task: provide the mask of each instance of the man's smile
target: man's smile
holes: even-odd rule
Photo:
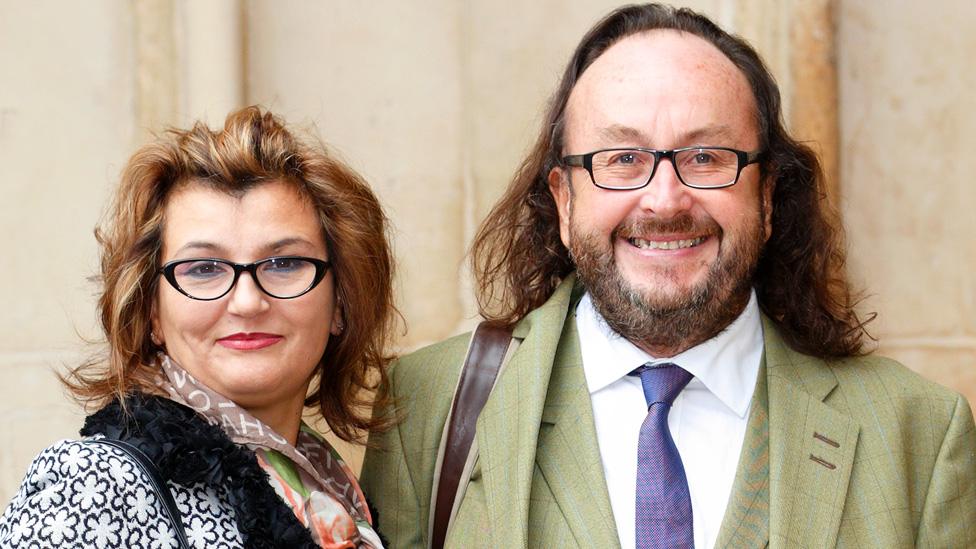
[[[635,247],[642,249],[667,250],[673,250],[696,247],[705,241],[708,237],[702,236],[697,238],[685,239],[661,240],[652,240],[633,237],[626,240]]]

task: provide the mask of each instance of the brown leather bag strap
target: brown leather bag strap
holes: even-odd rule
[[[443,547],[464,470],[474,440],[477,419],[486,403],[505,358],[512,339],[512,327],[496,327],[483,322],[476,328],[461,370],[444,436],[446,440],[442,441],[443,455],[434,503],[432,507],[433,521],[430,548],[439,549]]]

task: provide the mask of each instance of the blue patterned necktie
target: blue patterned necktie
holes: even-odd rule
[[[675,364],[666,363],[653,366],[645,364],[629,375],[640,376],[645,397],[648,407],[648,413],[641,427],[638,446],[638,463],[636,491],[636,545],[637,549],[678,548],[694,548],[694,542],[691,500],[685,471],[668,426],[668,415],[673,401],[693,376]]]

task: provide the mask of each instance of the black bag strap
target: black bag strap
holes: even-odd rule
[[[87,443],[99,443],[114,447],[126,454],[139,466],[149,479],[155,493],[160,500],[164,511],[174,526],[179,549],[191,549],[181,518],[181,515],[171,492],[166,482],[162,477],[158,469],[148,456],[135,446],[122,440],[106,438],[99,439],[87,439]]]
[[[459,493],[466,485],[468,479],[462,479],[474,439],[477,419],[486,403],[509,349],[512,339],[512,327],[498,327],[482,321],[476,328],[463,363],[450,412],[441,442],[442,458],[436,490],[431,506],[432,522],[430,548],[441,549],[444,544],[448,527],[453,518],[455,501]]]

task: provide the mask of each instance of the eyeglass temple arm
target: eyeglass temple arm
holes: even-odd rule
[[[744,155],[746,160],[745,165],[747,165],[758,162],[765,152],[761,150],[756,151],[748,152]]]
[[[562,161],[566,166],[573,167],[585,167],[584,158],[587,155],[570,155],[562,157]]]

